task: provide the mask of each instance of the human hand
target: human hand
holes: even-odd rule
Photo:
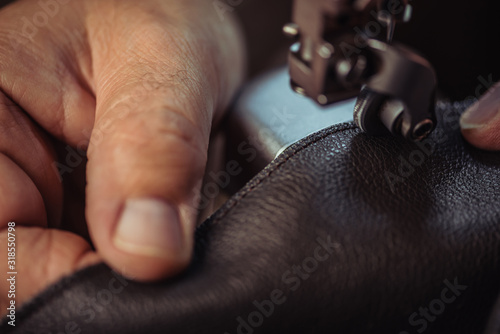
[[[0,11],[0,261],[0,304],[2,311],[7,302],[7,249],[8,221],[16,222],[17,306],[62,277],[91,264],[103,261],[117,271],[141,281],[157,280],[177,273],[187,265],[192,253],[197,200],[206,162],[206,155],[211,127],[231,98],[243,77],[243,50],[238,30],[229,17],[222,22],[209,1],[199,0],[41,0],[17,1]],[[87,227],[95,252],[86,239]]]
[[[500,151],[500,82],[493,87],[463,114],[460,121],[463,135],[470,143],[479,148],[487,150]]]

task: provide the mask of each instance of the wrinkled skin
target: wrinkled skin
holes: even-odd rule
[[[8,222],[16,222],[16,302],[18,306],[60,278],[86,266],[103,261],[126,276],[143,281],[157,280],[176,274],[187,265],[191,257],[199,191],[207,157],[207,150],[212,124],[218,119],[242,80],[244,64],[243,42],[237,26],[227,12],[221,18],[208,0],[149,0],[145,1],[119,0],[47,0],[51,5],[44,8],[36,1],[27,0],[14,3],[0,10],[0,257],[0,313],[5,314],[8,287],[6,281]],[[118,224],[124,218],[127,222],[119,234]]]

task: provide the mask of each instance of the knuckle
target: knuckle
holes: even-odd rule
[[[105,143],[121,158],[127,155],[126,159],[133,158],[144,158],[137,164],[149,164],[157,162],[161,164],[167,164],[164,159],[181,156],[185,162],[191,158],[198,160],[206,160],[206,140],[198,126],[181,113],[169,108],[155,108],[154,111],[143,112],[137,111],[128,113],[125,117],[109,122],[113,125],[108,126],[104,136],[98,136],[95,128],[91,138],[89,150],[89,158],[91,158],[100,143],[95,141],[94,137],[105,137]]]
[[[169,109],[146,114],[134,113],[117,122],[114,129],[108,133],[103,149],[99,149],[91,142],[89,149],[89,160],[91,164],[104,160],[108,163],[100,165],[109,170],[113,170],[114,182],[120,185],[125,193],[136,193],[155,194],[159,196],[167,196],[174,201],[181,201],[185,198],[203,175],[207,158],[207,152],[205,141],[203,137],[194,125],[181,114],[174,112]]]

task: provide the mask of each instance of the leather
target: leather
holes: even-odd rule
[[[469,103],[438,103],[439,126],[427,142],[420,146],[392,137],[370,137],[360,132],[352,123],[337,125],[312,135],[293,145],[250,182],[197,230],[195,256],[189,269],[179,277],[156,284],[148,285],[125,281],[103,264],[89,268],[64,279],[44,292],[18,312],[16,333],[184,333],[396,333],[480,333],[485,330],[500,287],[500,154],[477,150],[463,141],[458,126],[459,115]],[[429,308],[439,314],[418,315],[422,308]],[[7,334],[15,331],[4,323],[0,332]]]

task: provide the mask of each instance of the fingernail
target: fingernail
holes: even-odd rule
[[[177,210],[172,206],[161,200],[143,198],[145,199],[131,199],[126,202],[120,219],[116,229],[113,241],[116,247],[126,252],[139,255],[162,257],[169,257],[173,252],[178,253],[182,248],[184,243],[182,229]]]
[[[488,92],[477,102],[467,109],[460,119],[460,122],[462,129],[473,129],[480,128],[490,123],[494,119],[496,115],[500,114],[500,85],[497,85]]]

